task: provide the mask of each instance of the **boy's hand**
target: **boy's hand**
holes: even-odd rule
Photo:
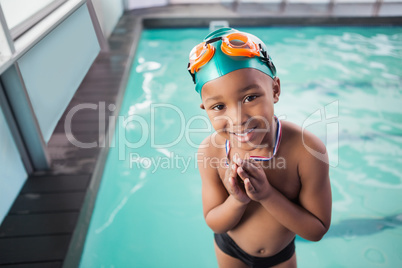
[[[235,199],[244,204],[248,204],[251,200],[247,195],[244,190],[243,191],[237,181],[237,174],[236,170],[238,169],[238,165],[234,162],[232,160],[229,164],[229,166],[226,171],[225,176],[224,182],[225,188],[226,188],[230,195],[232,195]]]
[[[241,178],[244,182],[246,192],[249,198],[253,200],[258,202],[266,198],[271,194],[272,188],[268,181],[265,173],[263,169],[259,163],[252,159],[244,159],[236,158],[235,161],[238,167],[237,172]]]

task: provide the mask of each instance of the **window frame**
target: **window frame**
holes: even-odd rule
[[[56,9],[66,2],[68,1],[66,0],[55,0],[50,3],[35,13],[30,16],[26,18],[21,22],[9,30],[10,30],[10,34],[13,40],[15,40],[36,24],[39,22]],[[3,12],[4,14],[4,9]]]

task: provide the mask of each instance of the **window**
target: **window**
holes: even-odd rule
[[[68,0],[0,0],[0,4],[2,8],[4,15],[6,21],[9,29],[10,29],[12,38],[15,39],[58,7]]]

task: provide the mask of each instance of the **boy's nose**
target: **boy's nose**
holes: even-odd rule
[[[236,109],[232,109],[229,115],[229,123],[232,131],[237,131],[241,130],[246,123],[248,119],[248,117],[244,111],[242,111],[241,106]]]

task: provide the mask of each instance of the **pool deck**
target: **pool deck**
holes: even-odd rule
[[[48,144],[48,151],[52,160],[51,165],[51,170],[44,172],[37,172],[28,178],[5,219],[0,227],[0,267],[43,267],[47,268],[62,267],[67,252],[82,209],[85,204],[86,195],[91,188],[91,180],[97,165],[102,165],[101,154],[102,146],[85,149],[77,147],[67,140],[64,128],[65,119],[69,111],[78,104],[88,103],[98,105],[97,109],[82,109],[75,114],[72,120],[72,133],[78,141],[87,143],[94,142],[100,144],[107,138],[107,128],[109,117],[113,113],[107,108],[109,104],[117,104],[119,100],[119,92],[123,94],[125,86],[124,77],[129,69],[134,52],[133,43],[135,36],[139,36],[136,17],[123,16],[108,41],[110,51],[99,54],[90,69],[60,120]],[[99,114],[105,115],[105,130],[99,132]],[[102,104],[106,107],[105,112],[100,109]]]
[[[330,7],[326,5],[291,5],[284,7],[277,5],[248,5],[244,4],[232,5],[184,5],[153,8],[124,12],[108,41],[110,51],[100,52],[59,122],[48,144],[48,150],[52,160],[51,170],[44,172],[37,172],[29,177],[0,228],[0,267],[33,267],[77,267],[84,242],[87,226],[91,216],[108,150],[106,146],[98,146],[108,139],[108,117],[117,114],[121,103],[138,40],[143,27],[193,27],[207,26],[211,20],[223,18],[233,25],[255,26],[260,25],[288,25],[329,24],[360,25],[364,24],[379,25],[402,25],[402,3],[390,5],[384,4],[377,14],[393,17],[372,17],[375,6],[371,5],[357,4],[359,8],[353,14],[349,13],[353,5]],[[68,112],[77,105],[85,103],[96,104],[96,109],[84,109],[77,112],[72,120],[72,133],[77,140],[83,142],[97,142],[97,147],[85,149],[76,147],[66,137],[64,125]],[[106,108],[113,103],[117,108],[114,112]],[[99,126],[100,116],[105,118],[105,125]]]

